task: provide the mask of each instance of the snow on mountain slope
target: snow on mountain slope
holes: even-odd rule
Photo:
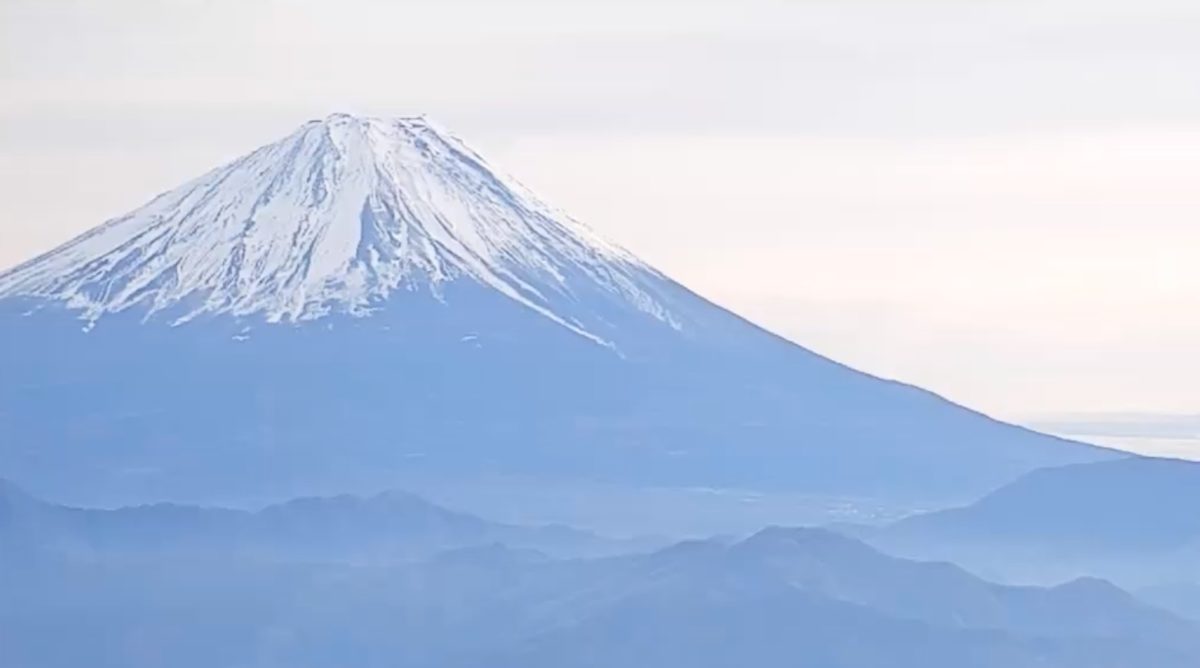
[[[915,387],[866,375],[782,339],[707,301],[545,205],[446,133],[422,119],[383,120],[333,115],[203,176],[0,277],[0,470],[37,493],[84,504],[172,499],[201,502],[370,490],[411,481],[478,480],[493,476],[640,486],[765,489],[863,496],[890,502],[968,501],[1040,466],[1104,459],[1112,454],[1000,423]]]
[[[0,296],[31,296],[64,302],[90,323],[115,312],[142,306],[148,315],[165,314],[176,325],[204,314],[258,315],[271,322],[309,320],[335,312],[364,315],[394,290],[427,290],[437,296],[443,283],[467,277],[586,337],[605,344],[570,308],[574,275],[636,309],[676,328],[681,324],[655,295],[651,283],[663,279],[629,253],[601,239],[582,225],[552,210],[515,182],[497,175],[479,155],[423,118],[377,119],[340,114],[306,124],[294,133],[158,197],[150,203],[0,276]]]

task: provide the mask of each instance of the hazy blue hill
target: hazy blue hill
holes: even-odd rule
[[[1200,463],[1180,460],[1136,457],[1111,461],[1044,469],[1030,473],[990,494],[970,506],[918,516],[898,522],[888,533],[904,536],[954,540],[983,540],[1052,546],[1062,549],[1103,550],[1118,552],[1160,551],[1182,547],[1200,536]]]
[[[1186,633],[1188,629],[1105,581],[1092,578],[1079,579],[1053,588],[1000,586],[980,579],[952,564],[941,562],[921,562],[889,557],[856,540],[820,530],[767,529],[731,549],[732,556],[749,559],[760,568],[770,568],[789,583],[890,614],[942,626],[1005,630],[1017,633],[1059,636],[1123,634],[1141,638],[1152,638],[1166,628],[1174,627],[1175,633]]]
[[[1089,575],[1106,578],[1132,590],[1149,592],[1153,599],[1183,613],[1195,615],[1200,606],[1200,512],[1200,463],[1167,459],[1131,458],[1108,462],[1052,468],[1033,472],[968,506],[911,517],[880,529],[850,528],[846,530],[892,553],[917,558],[953,560],[989,578],[1002,581],[1047,584]]]
[[[817,668],[889,668],[915,666],[930,668],[1133,668],[1144,665],[1190,667],[1196,659],[1178,652],[1154,648],[1133,640],[1028,639],[997,632],[940,627],[891,617],[864,607],[819,597],[798,590],[728,591],[715,587],[681,587],[649,591],[633,596],[583,622],[537,636],[510,653],[502,653],[490,665],[517,668],[628,666],[632,667],[689,666],[707,668],[811,666]]]
[[[29,552],[0,552],[0,657],[6,665],[40,668],[93,666],[205,668],[332,665],[485,668],[558,668],[578,666],[640,666],[881,668],[895,666],[1017,668],[1191,668],[1200,657],[1196,626],[1140,602],[1103,581],[1084,581],[1049,589],[994,586],[947,564],[920,563],[886,556],[852,539],[821,530],[770,528],[740,542],[690,541],[649,553],[584,559],[553,559],[541,552],[491,543],[439,552],[425,559],[394,561],[298,561],[285,554],[177,550],[168,553],[80,551],[51,544]],[[387,502],[409,506],[413,500],[401,494]],[[314,500],[305,500],[287,513],[309,509]]]
[[[183,555],[252,556],[277,560],[384,560],[411,559],[454,548],[486,545],[499,542],[562,554],[599,554],[631,549],[631,543],[607,540],[589,533],[559,526],[519,526],[496,523],[435,505],[415,495],[395,491],[369,496],[306,497],[270,506],[256,512],[166,504],[158,504],[107,510],[72,508],[38,501],[9,483],[0,483],[0,540],[49,549],[68,555],[126,556]]]
[[[1189,619],[1200,622],[1200,582],[1167,582],[1143,588],[1137,592],[1139,598],[1174,612]],[[1200,551],[1196,551],[1197,559],[1200,559]]]

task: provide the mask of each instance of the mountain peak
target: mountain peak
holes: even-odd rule
[[[348,113],[349,112],[333,112],[323,118],[310,120],[306,125],[318,125],[327,127],[340,126],[396,125],[403,125],[415,127],[436,127],[427,115],[423,113],[412,115],[405,115],[385,117]]]
[[[316,133],[333,140],[337,148],[352,152],[365,149],[371,151],[370,157],[378,158],[386,155],[388,146],[396,142],[417,143],[433,141],[451,146],[468,153],[476,160],[482,160],[478,155],[473,153],[461,140],[423,114],[412,116],[380,117],[337,112],[320,119],[314,119],[301,126],[294,134]],[[360,141],[348,143],[352,138]]]
[[[463,279],[493,290],[590,339],[606,342],[586,324],[586,314],[564,311],[563,304],[580,304],[582,294],[596,295],[678,327],[654,292],[661,277],[627,252],[603,240],[581,224],[548,207],[525,188],[494,170],[480,155],[423,116],[388,119],[338,114],[304,124],[296,131],[158,197],[137,210],[109,222],[36,259],[0,275],[0,297],[25,296],[60,302],[92,323],[111,313],[134,310],[178,324],[206,315],[256,316],[268,322],[309,320],[336,313],[364,315],[379,308],[395,291],[424,292],[440,299],[446,284]]]

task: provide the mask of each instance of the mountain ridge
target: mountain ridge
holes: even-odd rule
[[[137,558],[187,555],[214,558],[266,558],[283,562],[326,561],[382,561],[426,558],[445,550],[484,548],[498,543],[558,556],[597,556],[633,550],[648,543],[644,540],[616,540],[568,527],[551,525],[518,525],[496,522],[441,506],[409,492],[390,490],[367,496],[349,495],[296,498],[252,510],[167,503],[156,503],[110,509],[83,508],[54,504],[33,496],[0,478],[0,545],[37,549],[71,558]]]
[[[162,665],[322,666],[352,657],[364,665],[548,667],[586,665],[792,666],[798,661],[837,668],[882,668],[898,665],[1083,668],[1193,665],[1199,649],[1193,624],[1141,602],[1102,581],[1081,581],[1057,588],[1021,588],[990,584],[947,564],[920,563],[886,556],[856,541],[819,530],[774,527],[728,545],[712,540],[677,544],[661,550],[594,558],[550,559],[536,553],[495,544],[453,549],[413,560],[297,561],[294,554],[251,554],[193,549],[149,559],[109,552],[76,555],[56,549],[29,560],[19,552],[0,550],[0,578],[9,576],[0,605],[0,641],[17,663],[47,666],[110,665],[124,667]],[[146,653],[145,637],[155,639],[154,652]],[[40,641],[70,636],[72,643]]]

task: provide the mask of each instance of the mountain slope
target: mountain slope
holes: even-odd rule
[[[856,372],[764,331],[696,295],[542,203],[452,137],[421,119],[379,120],[335,115],[245,156],[0,276],[0,470],[37,493],[84,504],[286,497],[401,485],[406,477],[469,479],[486,475],[638,485],[774,489],[924,502],[970,499],[1036,467],[1109,458],[1110,452],[1001,424],[919,389]]]

